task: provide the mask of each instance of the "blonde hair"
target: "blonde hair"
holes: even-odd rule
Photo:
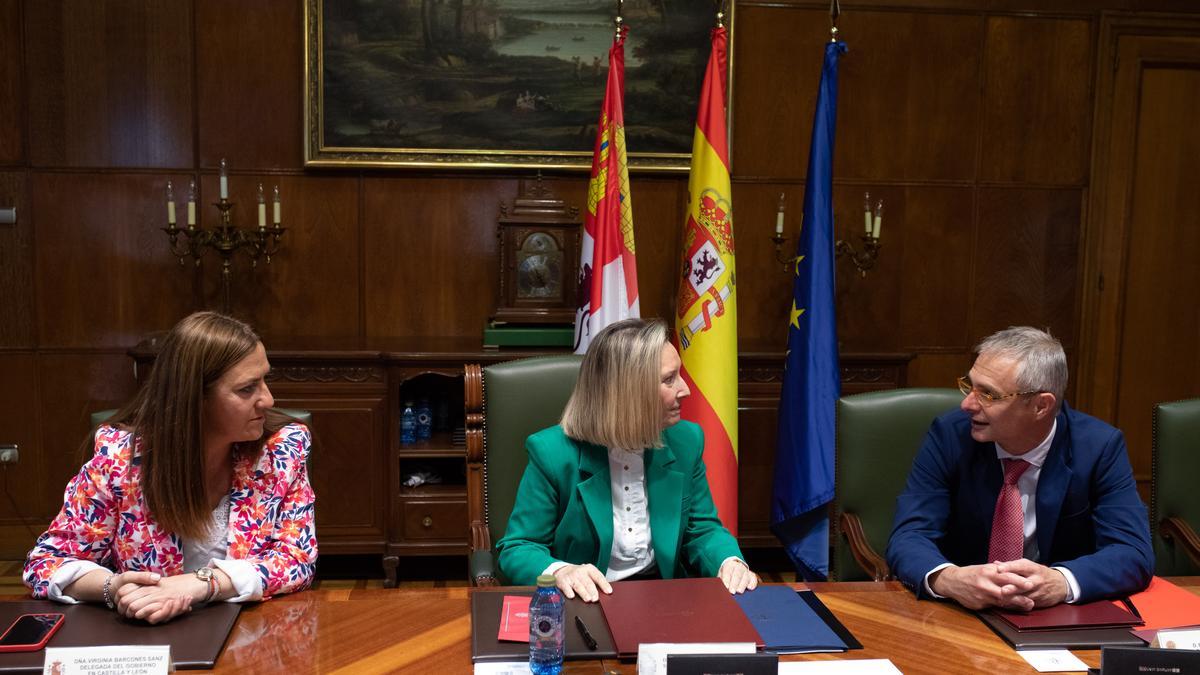
[[[662,320],[627,319],[610,325],[601,331],[591,342],[582,362],[578,379],[562,415],[561,426],[567,437],[607,447],[634,450],[662,447],[663,414],[661,401],[658,393],[663,345],[667,344],[668,330]]]

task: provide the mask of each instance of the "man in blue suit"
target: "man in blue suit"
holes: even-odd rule
[[[951,598],[971,610],[994,606],[1019,610],[1126,595],[1143,589],[1152,577],[1153,561],[1146,508],[1138,496],[1122,432],[1099,420],[1068,408],[1063,400],[1067,382],[1066,358],[1060,343],[1045,331],[1019,326],[992,335],[975,348],[978,356],[967,377],[958,380],[965,397],[959,409],[934,420],[899,499],[886,559],[892,572],[919,597]]]

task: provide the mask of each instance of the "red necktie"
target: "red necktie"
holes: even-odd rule
[[[1004,459],[1004,479],[995,508],[988,552],[988,562],[997,561],[1005,562],[1022,558],[1024,547],[1024,520],[1020,494],[1016,484],[1019,477],[1031,466],[1028,462],[1018,459]]]

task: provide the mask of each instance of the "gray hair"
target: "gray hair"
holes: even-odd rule
[[[1061,343],[1048,332],[1027,326],[1014,326],[996,333],[982,340],[975,348],[975,353],[979,355],[988,354],[1012,359],[1017,362],[1016,383],[1020,391],[1046,391],[1056,396],[1058,408],[1062,405],[1068,380],[1068,369],[1066,357]]]
[[[661,438],[663,415],[659,392],[662,353],[669,336],[665,323],[659,319],[647,320],[633,318],[610,324],[593,338],[582,361],[578,379],[561,418],[562,429],[568,437],[611,448],[637,450],[662,446]]]

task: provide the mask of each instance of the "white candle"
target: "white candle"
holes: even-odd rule
[[[221,199],[228,199],[228,187],[227,164],[225,159],[220,160],[219,191],[219,195]]]
[[[279,187],[276,185],[273,190],[273,221],[274,225],[279,225],[281,222],[281,201]]]
[[[257,207],[258,225],[259,229],[264,229],[266,222],[266,208],[263,184],[259,183],[257,187],[257,197],[256,195]]]
[[[783,211],[777,212],[777,217],[775,225],[775,231],[776,235],[782,235],[784,227],[784,215]]]
[[[187,207],[187,223],[190,229],[196,225],[196,185],[194,180],[190,182]]]
[[[882,217],[881,215],[876,215],[874,218],[872,236],[877,240],[880,236]]]
[[[169,225],[174,226],[176,223],[176,217],[174,195],[172,181],[167,181],[165,190],[166,194],[168,217],[168,221]]]
[[[872,204],[870,192],[864,192],[864,218],[865,230],[864,234],[867,236],[871,236],[873,228],[872,217]]]

